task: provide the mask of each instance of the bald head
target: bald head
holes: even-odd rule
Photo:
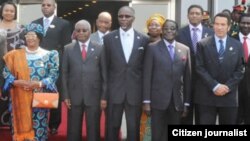
[[[104,34],[108,31],[110,30],[112,23],[112,17],[110,13],[105,11],[103,12],[102,12],[99,14],[97,19],[96,22],[97,29]]]

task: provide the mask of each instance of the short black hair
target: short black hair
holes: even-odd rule
[[[12,5],[14,7],[15,11],[14,20],[18,19],[17,18],[17,7],[15,3],[11,1],[6,1],[8,2],[5,2],[1,5],[0,10],[0,19],[3,19],[3,15],[1,14],[3,14],[3,10],[6,5]]]
[[[240,22],[242,22],[240,21],[244,18],[242,17],[250,17],[250,13],[243,13],[240,17],[239,23]]]
[[[217,16],[218,17],[223,17],[227,19],[227,22],[230,27],[231,23],[231,18],[228,14],[221,12],[215,15],[213,23],[214,23],[214,22]]]
[[[188,11],[187,11],[189,15],[189,11],[190,12],[192,8],[197,8],[201,10],[201,14],[203,14],[203,10],[204,11],[202,7],[199,5],[194,5],[196,4],[189,6]]]
[[[178,23],[175,21],[170,19],[166,19],[163,25],[164,27],[166,23],[169,22],[173,22],[174,23],[176,27],[176,31],[178,31]]]

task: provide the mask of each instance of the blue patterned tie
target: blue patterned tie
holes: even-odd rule
[[[223,58],[225,50],[223,43],[223,40],[219,40],[220,46],[218,54],[219,54],[219,58],[220,64],[223,60]]]
[[[44,29],[45,34],[49,26],[49,19],[47,18],[45,18],[43,22],[44,28]]]
[[[193,49],[196,54],[197,49],[198,35],[197,33],[198,29],[199,28],[192,28],[193,33],[192,40]]]
[[[171,45],[168,45],[170,57],[171,57],[172,61],[174,60],[174,49],[173,45],[169,44]]]

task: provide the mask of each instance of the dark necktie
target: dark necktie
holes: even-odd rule
[[[199,28],[192,28],[193,33],[192,40],[193,49],[196,54],[197,49],[198,35],[197,33],[198,29]]]
[[[219,53],[219,61],[222,62],[223,60],[225,49],[224,50],[223,40],[219,40],[220,47],[219,50],[218,55]]]
[[[248,49],[247,40],[246,42],[247,38],[246,36],[242,38],[244,39],[243,43],[244,57],[246,62],[248,62],[248,55],[249,57]]]
[[[84,44],[82,44],[82,59],[85,60],[87,55],[86,49],[86,45]]]
[[[170,57],[171,57],[172,61],[174,60],[174,49],[173,45],[169,44],[171,45],[168,45]]]

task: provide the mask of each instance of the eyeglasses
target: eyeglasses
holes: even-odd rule
[[[130,15],[118,15],[118,18],[122,18],[120,19],[124,18],[128,19],[129,18],[134,17]]]
[[[27,34],[26,33],[25,38],[36,38],[38,36],[35,34]]]

